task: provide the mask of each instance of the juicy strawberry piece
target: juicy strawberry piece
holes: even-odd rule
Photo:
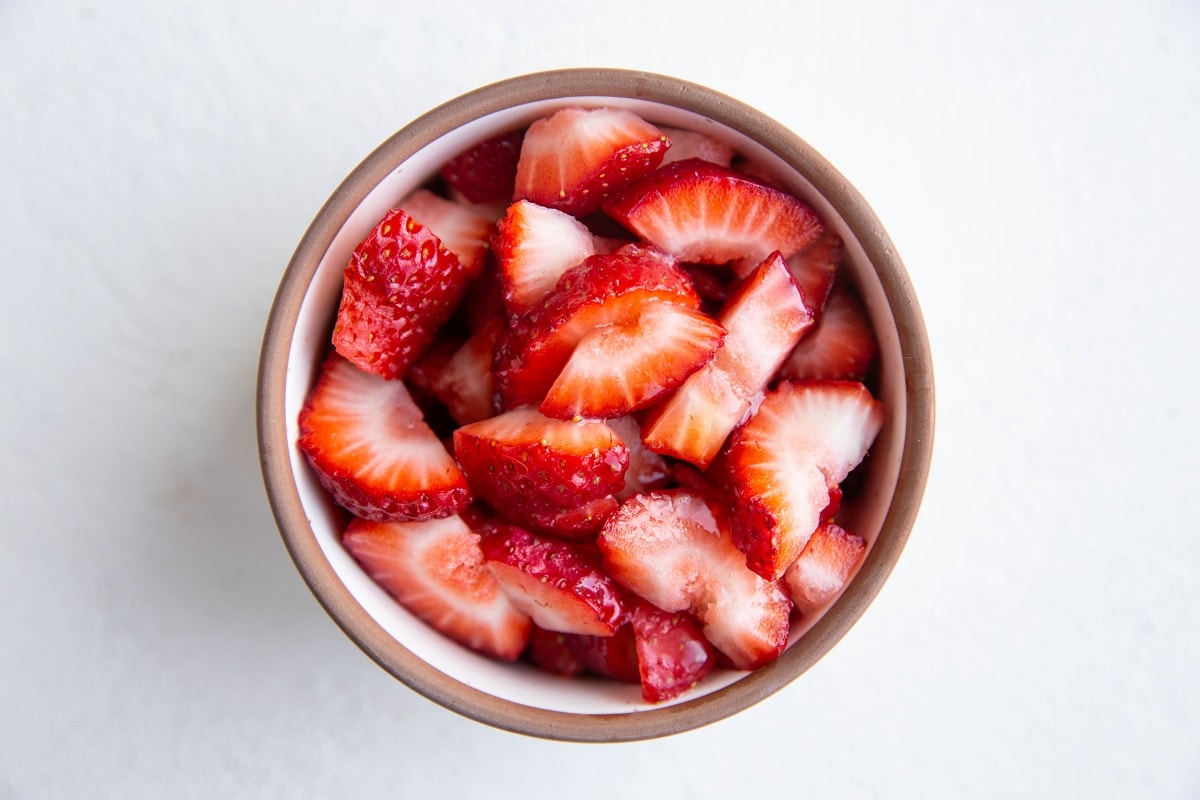
[[[452,515],[471,501],[467,484],[456,463],[426,423],[402,381],[389,381],[361,371],[335,353],[325,360],[319,378],[308,396],[299,417],[299,446],[314,468],[322,485],[331,493],[337,503],[358,516],[379,521],[412,521]]]
[[[482,142],[459,154],[444,164],[440,171],[447,184],[471,202],[476,204],[509,200],[512,196],[524,132],[517,130],[498,135]]]
[[[531,531],[575,542],[594,542],[597,533],[606,521],[617,509],[619,504],[614,495],[607,495],[574,508],[545,510],[538,508],[520,508],[505,513],[513,522],[519,522]]]
[[[388,212],[380,223],[356,248],[344,273],[344,286],[333,335],[334,349],[361,369],[388,378],[401,378],[433,339],[437,331],[450,316],[463,296],[469,274],[457,257],[447,249],[430,229],[416,221],[401,209]]]
[[[434,388],[435,381],[465,341],[460,336],[456,336],[443,334],[436,339],[409,368],[404,380],[418,406],[428,413],[428,407],[431,402],[442,402],[437,397]]]
[[[702,160],[690,159],[666,165],[605,202],[603,210],[647,241],[676,256],[680,261],[719,264],[741,259],[761,260],[775,250],[786,258],[817,238],[823,226],[810,206],[791,195],[762,184],[732,170]]]
[[[717,164],[724,167],[729,167],[733,160],[735,152],[732,146],[700,132],[660,126],[660,130],[670,139],[671,145],[663,160],[663,164],[695,158]]]
[[[704,637],[696,618],[685,612],[667,613],[642,600],[632,602],[631,620],[643,697],[647,702],[656,703],[671,699],[694,687],[715,667],[716,651]]]
[[[834,233],[827,229],[811,244],[787,259],[789,268],[795,277],[808,306],[818,319],[834,284],[837,269],[841,262],[843,251],[842,240]]]
[[[663,133],[632,112],[613,108],[566,108],[533,123],[525,134],[516,175],[514,200],[524,199],[580,217],[595,211],[609,194],[625,187],[660,164],[671,142]]]
[[[863,538],[832,523],[822,523],[812,534],[800,555],[784,574],[784,583],[797,610],[804,615],[811,614],[839,594],[865,554],[866,544]]]
[[[597,327],[580,340],[541,404],[539,409],[548,416],[565,419],[578,418],[611,418],[647,407],[662,395],[676,388],[690,375],[712,359],[725,336],[725,328],[703,312],[673,303],[649,303],[638,317],[624,324],[618,323]]]
[[[651,412],[643,427],[643,439],[650,449],[705,467],[711,462],[732,430],[745,418],[756,395],[762,391],[801,336],[812,323],[812,316],[782,258],[776,252],[741,284],[719,316],[719,321],[728,332],[714,359],[689,377],[679,389]]]
[[[575,634],[565,634],[567,647],[580,661],[588,671],[623,682],[634,683],[641,682],[638,659],[638,647],[635,641],[634,630],[629,624],[624,624],[611,636],[602,636]]]
[[[567,511],[577,515],[581,509],[622,489],[630,451],[604,422],[577,423],[546,418],[534,409],[525,407],[460,427],[453,435],[455,454],[468,482],[478,495],[510,519],[525,521],[535,513],[553,518]]]
[[[419,189],[401,201],[399,206],[414,219],[431,230],[447,249],[456,255],[468,274],[468,280],[473,280],[482,274],[487,253],[494,228],[493,221],[466,206],[442,197],[426,189]]]
[[[449,356],[430,380],[430,390],[444,404],[455,421],[461,425],[481,420],[492,416],[493,381],[491,367],[495,344],[504,328],[503,319],[496,313]]]
[[[353,519],[343,534],[343,544],[369,575],[402,605],[432,627],[465,646],[499,659],[510,661],[517,659],[525,648],[531,632],[531,620],[511,602],[485,563],[478,536],[456,515],[441,519],[406,523],[384,523]]]
[[[843,491],[840,485],[829,488],[829,500],[826,507],[821,511],[820,518],[821,523],[834,521],[840,508],[841,502],[843,498]]]
[[[605,525],[598,540],[607,573],[630,590],[666,612],[689,611],[701,620],[704,637],[741,669],[755,669],[777,658],[787,643],[791,603],[778,583],[765,580],[746,568],[745,558],[736,547],[718,508],[711,506],[702,496],[683,490],[653,492],[632,497]]]
[[[628,244],[613,254],[592,256],[562,275],[554,291],[524,316],[514,322],[498,342],[493,367],[501,406],[507,408],[540,403],[583,337],[601,325],[626,324],[637,319],[649,303],[664,300],[696,309],[699,302],[688,277],[672,258],[656,250]]]
[[[816,325],[797,345],[781,369],[781,377],[799,380],[811,379],[862,380],[870,369],[878,349],[870,322],[860,300],[846,288],[839,286],[832,292]]]
[[[662,457],[645,447],[641,439],[639,423],[630,415],[607,420],[607,424],[621,439],[629,449],[629,463],[624,477],[625,485],[615,496],[617,500],[624,501],[635,494],[663,487],[669,478],[669,468]]]
[[[461,303],[460,310],[466,327],[474,332],[487,323],[494,315],[503,313],[504,309],[502,282],[497,268],[493,252],[484,271],[479,279],[470,284]]]
[[[566,677],[572,677],[582,674],[586,668],[582,660],[573,652],[568,640],[578,635],[545,630],[534,625],[526,654],[532,663],[546,672]]]
[[[732,530],[737,547],[746,554],[746,565],[753,571],[770,580],[778,579],[802,551],[830,500],[830,489],[838,484],[861,462],[883,424],[883,407],[860,382],[831,382],[783,383],[765,398],[756,414],[732,436],[727,457],[728,480],[733,497]]]
[[[489,567],[516,607],[530,616],[539,627],[557,632],[612,636],[622,623],[625,613],[620,597],[621,590],[601,569],[599,558],[594,550],[535,535],[513,525],[494,525],[482,535],[481,548]]]
[[[510,315],[515,319],[525,314],[553,290],[564,272],[596,253],[595,239],[589,229],[569,214],[522,200],[511,204],[504,218],[498,224],[493,243],[502,282],[504,303]]]

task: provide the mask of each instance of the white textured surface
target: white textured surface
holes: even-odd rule
[[[329,3],[319,10],[278,3],[60,3],[11,0],[0,5],[0,239],[5,245],[0,361],[0,798],[641,796],[1032,797],[1200,797],[1200,372],[1198,363],[1200,270],[1200,12],[1193,3],[928,4],[758,3],[750,19],[712,2],[609,3],[603,12],[568,3]],[[790,125],[841,168],[887,224],[920,293],[936,355],[939,418],[934,470],[919,525],[891,582],[849,637],[795,686],[728,722],[672,739],[618,746],[555,745],[494,731],[446,712],[397,684],[347,641],[310,596],[279,543],[261,488],[253,431],[253,375],[265,317],[283,266],[307,224],[338,180],[390,132],[442,100],[503,76],[573,64],[623,66],[675,74],[739,97]]]

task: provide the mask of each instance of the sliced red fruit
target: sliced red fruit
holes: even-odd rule
[[[829,522],[835,519],[840,508],[843,497],[843,488],[839,485],[829,488],[829,500],[826,506],[821,512],[820,517],[820,522]]]
[[[708,315],[698,310],[671,303],[648,303],[641,314],[631,321],[598,326],[580,340],[540,405],[541,413],[558,418],[612,418],[645,408],[664,394],[678,387],[686,378],[711,360],[725,337],[725,329]]]
[[[745,553],[749,569],[770,580],[778,579],[803,550],[830,501],[830,489],[838,485],[862,460],[883,425],[883,407],[860,382],[826,382],[784,383],[766,396],[756,414],[732,436],[727,457],[728,481],[733,497],[732,530],[737,547]]]
[[[643,438],[649,449],[705,467],[714,459],[728,435],[749,413],[756,395],[762,391],[812,321],[812,316],[780,254],[774,252],[739,287],[717,318],[728,333],[713,359],[688,378],[674,393],[650,412],[643,427]]]
[[[638,670],[643,696],[647,702],[656,703],[672,699],[693,688],[715,667],[716,651],[702,634],[700,624],[693,615],[686,612],[668,613],[636,598],[632,603],[630,626],[634,633]]]
[[[789,268],[795,277],[807,304],[818,319],[833,286],[837,269],[841,262],[844,248],[841,238],[827,228],[814,242],[787,259]]]
[[[870,369],[877,353],[878,348],[869,319],[860,301],[849,289],[839,285],[834,288],[816,325],[797,345],[781,368],[781,376],[788,379],[805,380],[809,379],[862,380]]]
[[[632,112],[613,108],[566,108],[533,123],[525,133],[516,174],[514,200],[524,199],[580,217],[595,211],[609,194],[625,187],[660,164],[670,142],[661,131]]]
[[[402,200],[398,205],[414,219],[430,229],[446,248],[456,255],[468,274],[468,279],[473,280],[482,274],[494,227],[491,219],[464,205],[442,197],[426,189],[419,189]]]
[[[660,130],[670,139],[671,145],[663,160],[663,164],[695,158],[727,167],[731,165],[735,152],[732,146],[715,138],[696,131],[660,126]]]
[[[745,558],[735,546],[721,509],[710,505],[702,496],[683,490],[649,492],[630,498],[608,521],[597,538],[607,572],[628,589],[666,612],[688,611],[700,618],[705,639],[727,656],[738,669],[755,669],[777,658],[787,644],[791,603],[778,583],[765,580],[746,568]]]
[[[512,204],[503,219],[498,223],[493,245],[502,282],[504,303],[510,315],[515,318],[524,315],[554,289],[563,273],[581,263],[596,252],[595,238],[587,227],[569,214],[522,200]]]
[[[812,614],[839,594],[862,559],[866,551],[866,544],[863,538],[832,523],[823,523],[815,530],[797,559],[784,573],[784,583],[797,610],[804,615]]]
[[[612,636],[601,636],[577,634],[565,634],[567,647],[580,660],[587,670],[598,675],[629,683],[640,683],[640,675],[638,657],[639,649],[635,641],[634,630],[629,624],[622,624]]]
[[[599,557],[594,549],[535,535],[515,525],[493,525],[482,534],[481,549],[490,569],[517,608],[530,616],[539,627],[552,631],[607,636],[613,635],[624,620],[625,612],[620,598],[621,590],[601,569]]]
[[[371,577],[409,611],[443,634],[472,649],[509,662],[517,659],[525,649],[531,630],[530,618],[512,603],[485,563],[478,536],[457,515],[423,522],[384,523],[353,519],[342,536],[343,545]]]
[[[465,291],[469,274],[457,257],[432,232],[401,209],[388,212],[380,223],[356,248],[344,273],[344,287],[333,334],[335,350],[361,369],[390,379],[404,377],[409,367],[422,353],[457,306]]]
[[[638,493],[664,487],[670,476],[670,468],[662,457],[645,447],[641,439],[639,422],[631,416],[623,416],[607,420],[607,423],[629,449],[629,462],[624,478],[624,487],[614,495],[618,501],[623,501]]]
[[[498,135],[484,141],[459,154],[444,164],[439,172],[447,184],[472,203],[476,204],[510,200],[512,196],[524,132],[520,129]]]
[[[525,407],[460,427],[453,434],[455,454],[470,485],[478,495],[507,517],[523,520],[533,511],[552,516],[567,512],[577,512],[595,501],[599,501],[622,488],[630,452],[612,429],[602,422],[574,422],[550,419],[531,408]]]
[[[566,677],[572,677],[582,674],[586,668],[583,662],[573,651],[568,642],[577,635],[553,631],[548,631],[534,625],[526,653],[530,661],[536,666],[549,673]]]
[[[562,275],[554,291],[522,317],[511,322],[509,329],[498,341],[493,367],[500,403],[503,408],[540,404],[581,339],[600,325],[627,324],[639,318],[648,304],[657,301],[666,301],[697,309],[699,302],[689,279],[673,258],[654,249],[630,244],[611,254],[592,256]]]
[[[386,380],[359,370],[337,354],[329,354],[299,416],[299,444],[323,484],[338,504],[360,517],[380,521],[415,521],[454,514],[471,500],[466,480],[446,449],[426,423],[403,382]]]
[[[717,311],[726,304],[732,292],[727,268],[703,264],[687,264],[682,266],[692,280],[696,291],[703,303],[706,310]]]
[[[512,509],[506,512],[509,517],[535,532],[550,535],[573,542],[594,542],[596,535],[608,518],[617,510],[619,503],[614,495],[606,495],[578,506],[564,509],[546,509],[523,507]]]
[[[736,171],[698,159],[690,159],[665,165],[606,201],[603,210],[648,242],[676,256],[680,261],[720,264],[740,259],[760,260],[777,250],[786,258],[814,240],[823,228],[819,217],[807,204],[791,195],[758,182]]]
[[[449,356],[430,380],[430,390],[445,405],[453,419],[460,425],[474,422],[493,416],[493,381],[491,367],[495,345],[505,326],[503,319],[497,312]]]

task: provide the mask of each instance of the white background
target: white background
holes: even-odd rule
[[[1200,280],[1200,11],[1195,3],[883,3],[539,2],[147,3],[0,1],[0,597],[0,798],[325,797],[1200,797],[1200,382],[1197,378]],[[907,551],[875,605],[832,653],[793,686],[740,716],[688,735],[628,745],[567,745],[522,738],[461,719],[404,688],[358,651],[321,610],[290,563],[264,500],[253,423],[255,367],[267,310],[290,252],[333,187],[388,134],[443,100],[502,77],[559,66],[622,66],[673,74],[731,94],[781,120],[827,155],[873,204],[906,261],[930,327],[938,389],[938,427],[930,488]]]

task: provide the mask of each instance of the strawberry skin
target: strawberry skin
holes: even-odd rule
[[[818,525],[800,555],[785,573],[783,580],[797,610],[803,615],[810,615],[839,594],[865,554],[866,544],[863,538],[829,522]]]
[[[616,680],[629,683],[640,683],[640,675],[637,644],[635,640],[634,629],[628,624],[622,624],[612,636],[601,636],[578,634],[565,634],[567,647],[581,662],[587,671]]]
[[[509,200],[512,196],[524,131],[517,130],[495,136],[472,147],[451,159],[441,168],[440,173],[450,187],[471,203],[478,204]]]
[[[689,159],[665,165],[606,201],[603,210],[645,240],[677,257],[680,261],[720,264],[745,258],[757,263],[775,250],[788,257],[816,239],[823,227],[818,216],[807,204],[791,195],[767,186],[729,168],[698,159]]]
[[[636,650],[639,677],[644,698],[647,702],[656,703],[671,699],[696,686],[715,666],[717,653],[702,634],[700,625],[693,615],[683,612],[668,613],[636,597],[632,603],[630,616]]]
[[[811,379],[862,380],[870,369],[877,353],[878,347],[870,322],[861,301],[848,289],[838,284],[830,294],[816,325],[797,345],[781,369],[781,376],[788,379],[803,380]]]
[[[796,383],[785,382],[766,396],[755,415],[732,436],[725,464],[733,500],[732,530],[735,543],[746,555],[746,566],[768,580],[777,580],[797,557],[811,536],[831,499],[830,492],[862,461],[883,424],[883,407],[860,382],[825,381]]]
[[[612,418],[645,408],[665,393],[674,389],[690,375],[710,361],[725,337],[725,329],[703,312],[673,303],[649,303],[637,318],[625,324],[616,323],[597,327],[581,339],[540,405],[541,413],[558,418]]]
[[[515,607],[485,564],[479,538],[457,515],[425,522],[385,523],[352,519],[342,537],[343,544],[369,575],[404,607],[435,629],[467,647],[502,660],[514,661],[522,654],[530,635],[531,620]]]
[[[469,274],[457,257],[447,249],[432,231],[401,210],[392,210],[356,248],[344,273],[344,286],[333,335],[334,349],[362,370],[390,379],[404,377],[409,367],[422,353],[457,306],[464,293]]]
[[[525,135],[516,172],[514,200],[528,199],[540,205],[557,209],[578,218],[598,210],[603,199],[659,166],[671,142],[661,131],[632,112],[613,108],[566,108],[532,123]]]
[[[614,495],[618,501],[624,501],[635,494],[663,487],[670,478],[670,469],[663,458],[646,447],[641,439],[639,422],[632,416],[623,416],[606,420],[607,424],[621,439],[629,449],[629,462],[624,478],[624,487]]]
[[[498,223],[493,245],[502,282],[504,303],[511,317],[515,319],[525,314],[553,290],[564,272],[596,253],[595,238],[588,228],[568,214],[521,199],[510,206],[504,218]]]
[[[401,201],[400,207],[414,219],[430,229],[442,244],[456,256],[467,272],[467,280],[472,281],[482,274],[494,227],[493,221],[462,204],[442,197],[426,189],[419,189]]]
[[[695,158],[714,163],[724,167],[729,167],[733,160],[735,152],[732,146],[707,135],[696,131],[660,126],[660,130],[670,139],[671,145],[663,159],[663,164]]]
[[[465,478],[446,449],[426,423],[402,381],[389,381],[361,371],[337,354],[329,354],[299,416],[299,446],[336,502],[359,517],[380,521],[415,521],[454,514],[471,500]]]
[[[482,533],[481,548],[490,569],[517,608],[530,616],[538,627],[552,631],[603,636],[612,636],[624,621],[625,611],[620,599],[621,589],[602,571],[598,554],[591,548],[535,535],[516,526],[500,524],[490,526]]]

